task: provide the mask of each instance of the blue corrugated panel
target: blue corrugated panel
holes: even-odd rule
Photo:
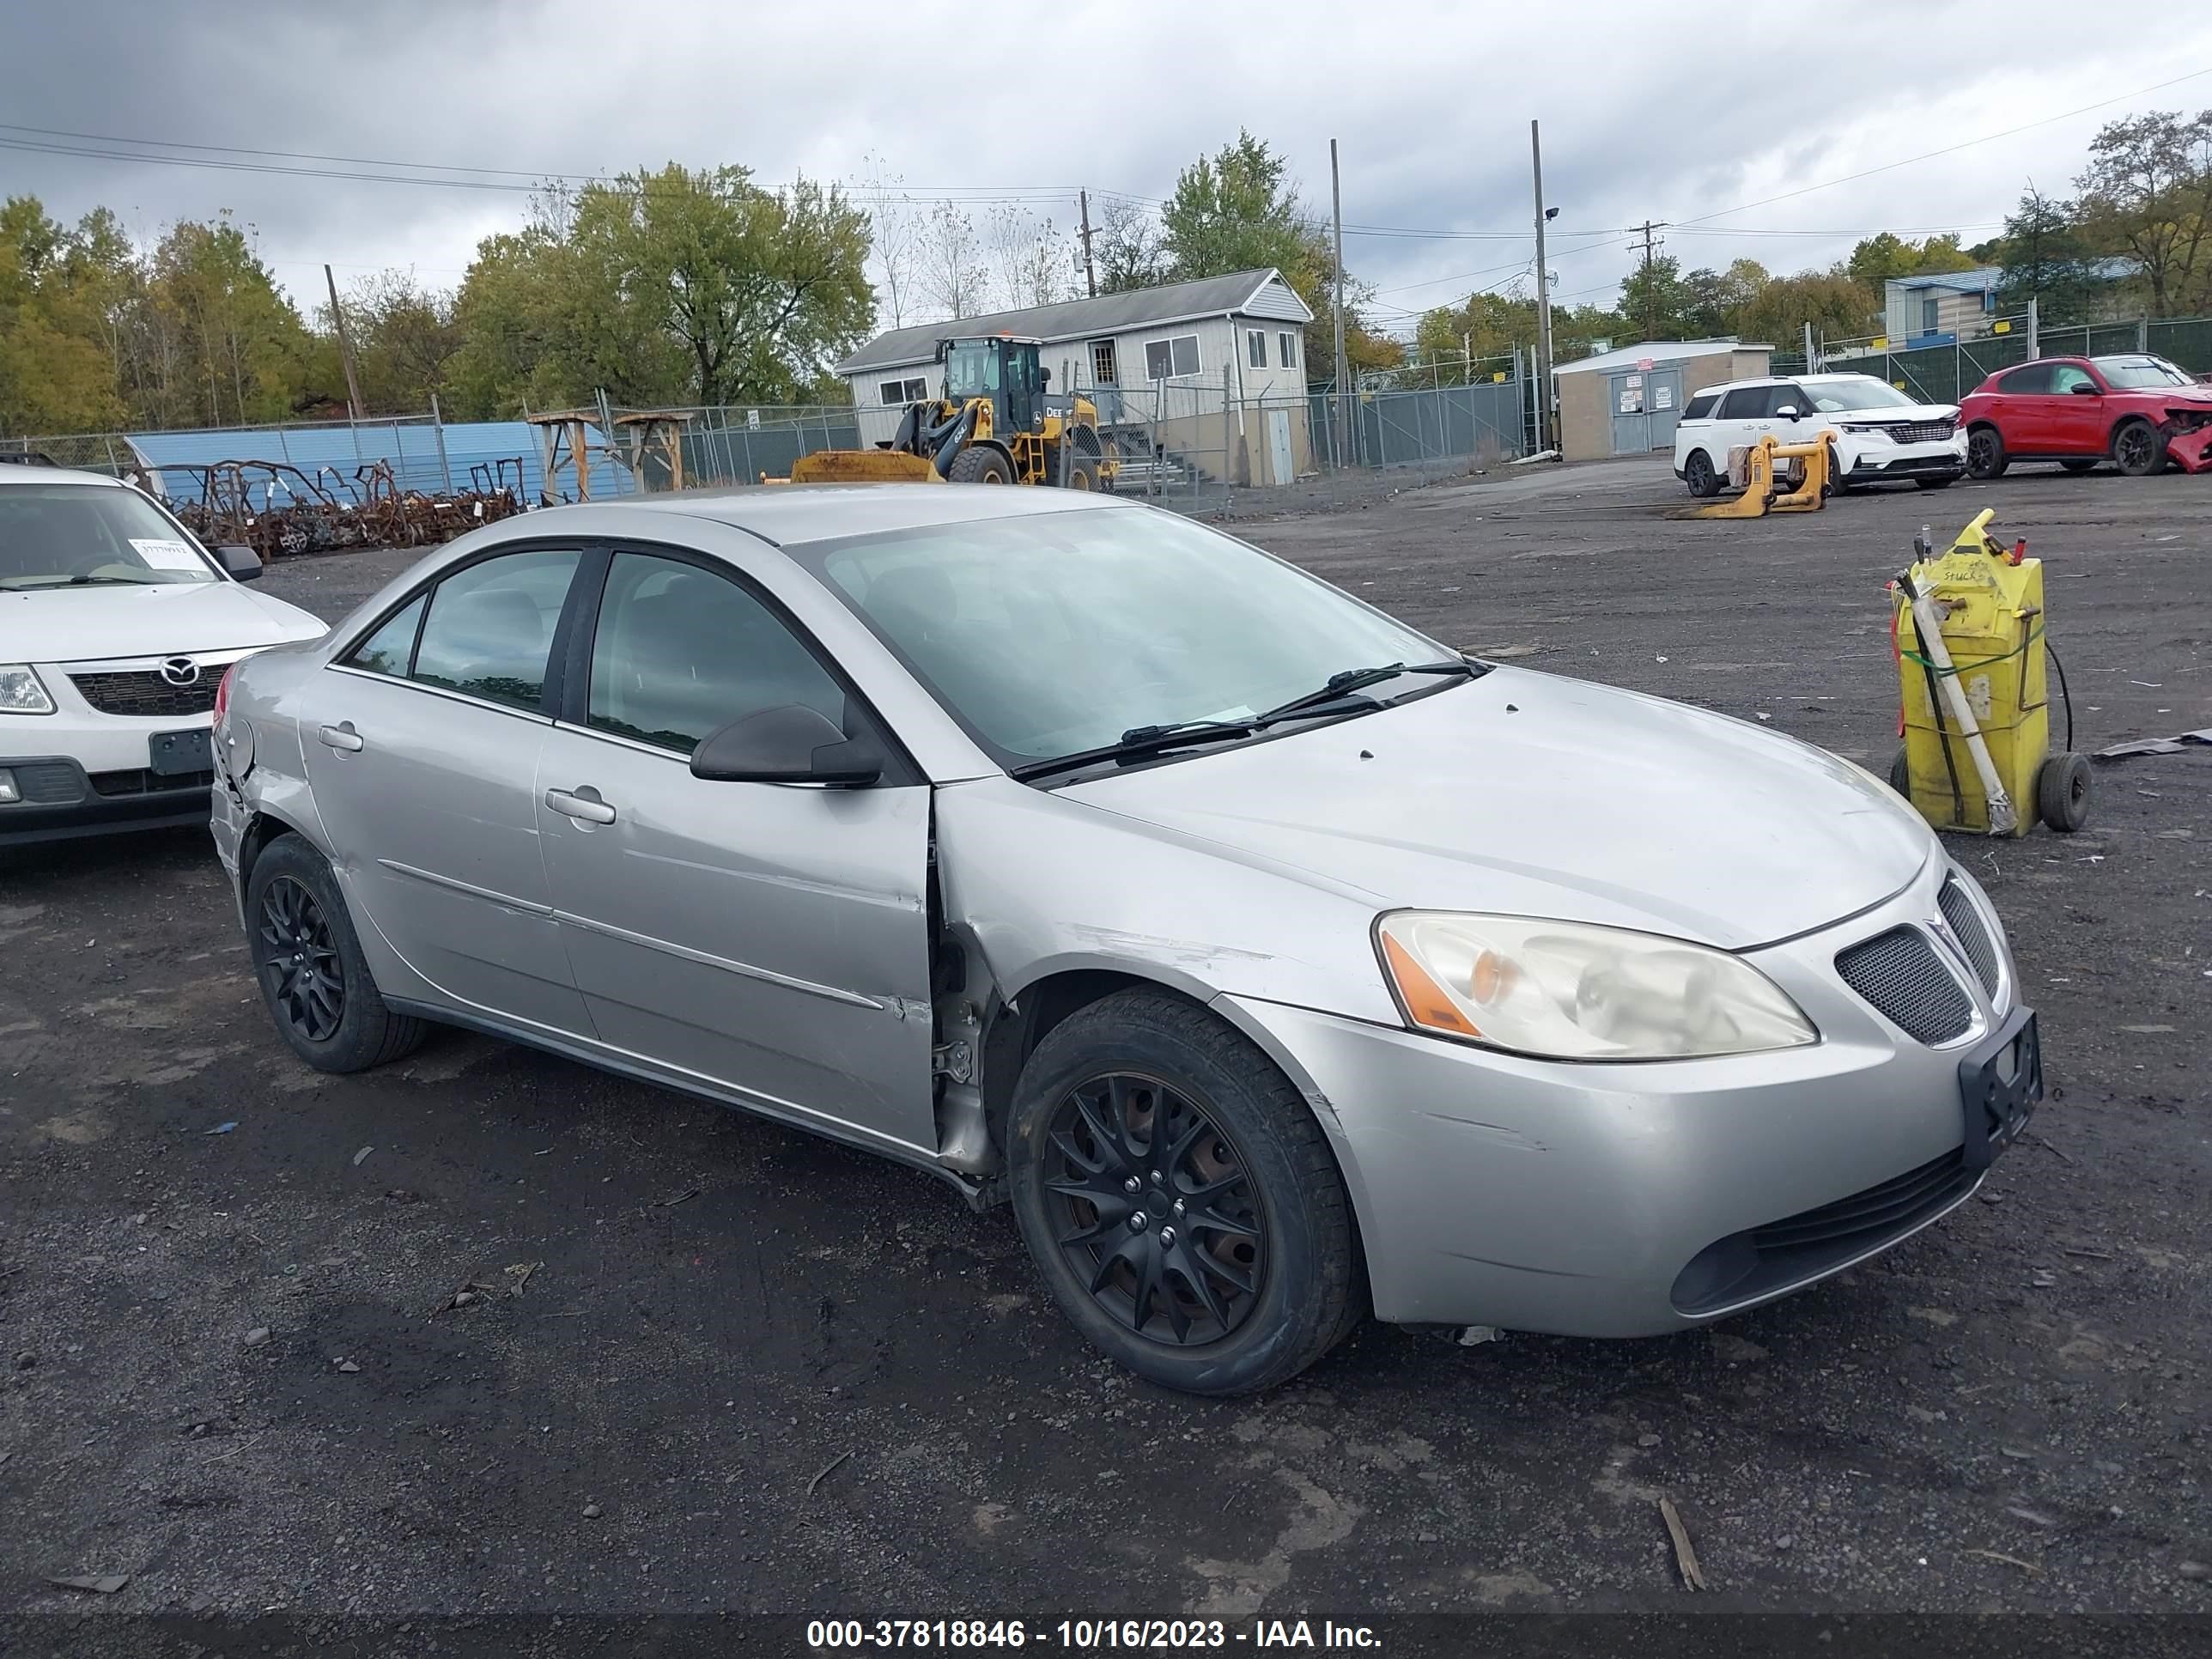
[[[128,440],[142,465],[152,471],[155,492],[179,501],[198,498],[199,475],[179,471],[164,476],[162,467],[203,466],[229,460],[287,462],[320,481],[343,501],[355,498],[356,468],[380,460],[388,461],[402,488],[435,495],[445,489],[448,471],[455,491],[471,489],[471,467],[519,459],[522,461],[526,502],[536,505],[544,477],[538,431],[524,422],[451,422],[443,427],[445,459],[441,467],[437,429],[427,424],[364,422],[360,424],[283,428],[219,428],[131,434]],[[587,428],[592,496],[597,500],[635,493],[636,486],[629,471],[599,452],[604,438],[597,426]],[[576,485],[573,461],[565,456],[555,478],[555,495],[574,500]]]

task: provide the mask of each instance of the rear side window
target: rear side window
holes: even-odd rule
[[[1685,421],[1692,421],[1710,418],[1719,398],[1718,394],[1707,393],[1692,398],[1686,405],[1680,418]]]
[[[410,677],[418,682],[534,711],[542,701],[552,638],[580,556],[574,550],[525,551],[490,558],[448,576],[433,590]]]
[[[1767,414],[1769,407],[1770,388],[1760,386],[1740,388],[1728,392],[1722,404],[1721,419],[1750,419],[1762,417]]]
[[[419,596],[362,643],[346,659],[346,665],[371,672],[402,678],[410,672],[416,635],[427,603],[427,596]]]
[[[2039,394],[2050,392],[2052,387],[2053,365],[2045,362],[2027,365],[2007,374],[1999,383],[2001,391],[2013,394]]]

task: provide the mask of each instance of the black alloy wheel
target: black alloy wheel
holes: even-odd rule
[[[2162,471],[2166,461],[2166,443],[2163,434],[2145,421],[2134,420],[2123,424],[2114,435],[2112,449],[2112,459],[2121,472],[2130,477],[2150,477]]]
[[[1078,1281],[1115,1324],[1145,1340],[1178,1348],[1216,1342],[1236,1330],[1258,1303],[1270,1262],[1265,1213],[1243,1157],[1221,1127],[1183,1095],[1152,1077],[1118,1073],[1096,1076],[1065,1093],[1052,1119],[1042,1174],[1058,1249]]]
[[[2009,463],[2001,435],[1993,426],[1982,425],[1972,428],[1970,433],[1967,466],[1967,475],[1978,481],[1990,481],[2002,476]]]
[[[257,935],[258,963],[270,1005],[300,1036],[312,1042],[325,1042],[336,1036],[344,1018],[346,994],[344,963],[319,901],[303,884],[286,875],[270,883],[262,896]]]

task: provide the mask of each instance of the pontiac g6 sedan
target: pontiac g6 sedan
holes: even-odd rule
[[[1056,1302],[1090,1341],[1147,1378],[1200,1393],[1262,1389],[1312,1364],[1361,1318],[1619,1337],[1680,1330],[1784,1294],[1896,1243],[1965,1200],[2040,1093],[2035,1029],[1990,903],[1904,803],[1858,768],[1774,733],[1652,697],[1468,659],[1258,550],[1163,511],[1066,492],[898,485],[669,495],[540,512],[465,537],[401,578],[317,644],[264,652],[230,676],[219,707],[214,831],[277,1030],[308,1064],[343,1073],[396,1059],[434,1021],[476,1028],[763,1115],[924,1168],[981,1206],[1006,1201]]]

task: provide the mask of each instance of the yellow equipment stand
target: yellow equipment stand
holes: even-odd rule
[[[1677,513],[1674,517],[1707,519],[1758,518],[1771,513],[1820,511],[1829,491],[1832,431],[1824,429],[1807,441],[1784,444],[1768,434],[1746,450],[1746,480],[1742,492],[1736,499]],[[1778,492],[1778,461],[1802,459],[1804,473],[1793,489]]]
[[[1974,833],[2024,835],[2038,817],[2056,830],[2071,832],[2087,820],[2089,769],[2086,756],[2051,751],[2043,571],[2040,560],[2025,556],[2025,543],[2009,549],[1988,532],[1995,509],[1984,509],[1939,557],[1923,536],[1921,558],[1895,586],[1895,638],[1905,742],[1892,769],[1891,781],[1936,828]],[[1995,826],[1972,731],[1978,736],[1990,769],[2014,810]],[[1913,595],[1941,615],[1940,647],[1926,640]],[[1954,682],[1972,719],[1963,720],[1945,681]]]

